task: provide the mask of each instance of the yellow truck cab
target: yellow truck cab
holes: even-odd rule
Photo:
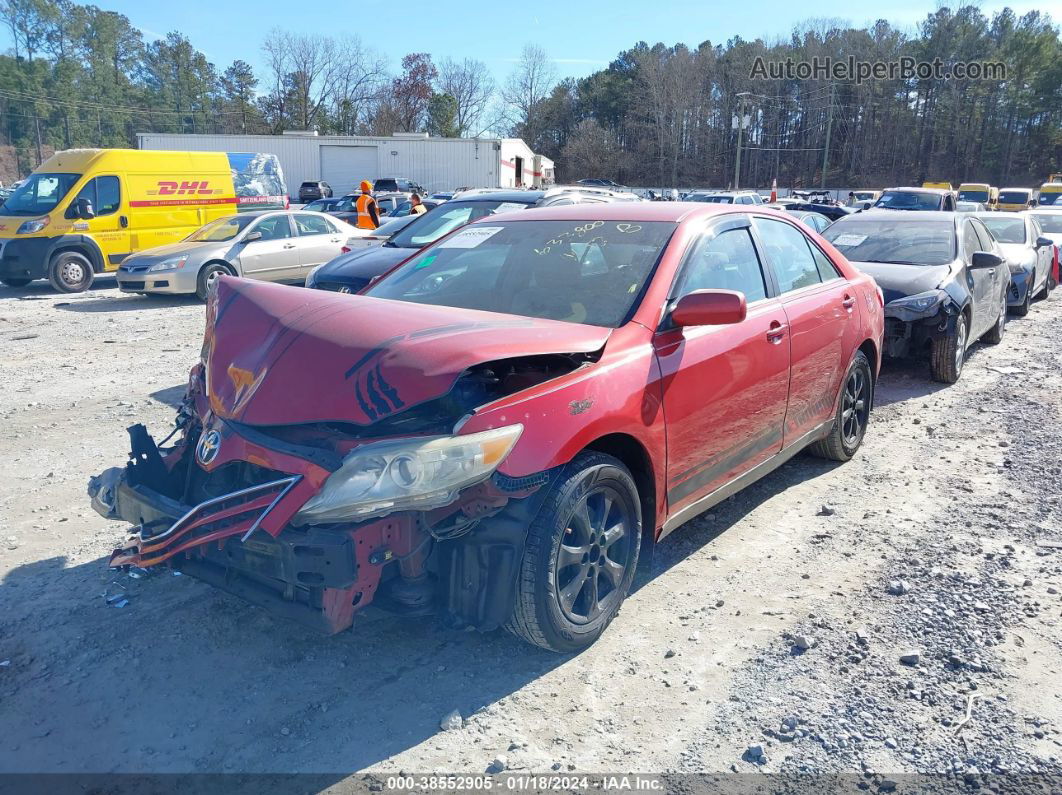
[[[1027,209],[1035,204],[1035,194],[1033,190],[1029,188],[1000,188],[997,209],[1003,211],[1022,211]]]
[[[1060,177],[1059,181],[1052,181],[1042,184],[1040,188],[1037,200],[1037,206],[1048,206],[1062,208],[1062,175],[1051,175]]]
[[[150,151],[119,149],[83,149],[59,152],[48,159],[0,206],[0,282],[13,287],[25,286],[35,279],[46,278],[61,292],[79,292],[89,288],[96,273],[115,271],[126,256],[141,250],[181,240],[206,223],[241,210],[287,206],[287,192],[276,155],[248,153]]]
[[[993,187],[986,183],[961,183],[958,189],[958,199],[961,201],[978,202],[984,205],[986,209],[995,209],[998,199],[999,192],[998,188]]]

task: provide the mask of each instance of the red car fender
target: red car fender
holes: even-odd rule
[[[650,464],[655,490],[656,515],[653,529],[661,527],[666,514],[666,433],[659,389],[660,373],[648,331],[636,323],[629,323],[611,336],[601,360],[567,375],[494,402],[476,411],[460,428],[461,435],[522,422],[530,432],[524,433],[498,470],[514,478],[530,475],[567,463],[597,440],[612,434],[621,434],[631,438],[642,448]]]

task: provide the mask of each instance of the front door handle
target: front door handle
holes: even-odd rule
[[[768,341],[774,344],[779,344],[785,335],[788,327],[784,324],[774,321],[773,320],[766,334]]]
[[[122,228],[128,228],[128,218],[123,215],[119,215],[119,223]]]
[[[854,308],[857,300],[846,293],[842,301],[842,305],[850,314]]]
[[[287,243],[289,244],[284,244],[283,248],[286,249],[291,249],[295,248],[295,244]]]

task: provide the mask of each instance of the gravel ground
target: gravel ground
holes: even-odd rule
[[[164,436],[201,342],[203,307],[193,301],[118,295],[107,279],[87,295],[57,296],[42,282],[20,292],[0,287],[3,389],[0,398],[0,669],[0,770],[34,772],[318,772],[335,781],[352,772],[451,771],[665,772],[683,789],[681,773],[848,774],[846,781],[885,791],[915,772],[944,788],[1062,779],[1062,558],[1059,501],[1062,299],[1039,303],[1028,318],[1011,322],[1001,346],[975,345],[960,383],[948,388],[929,382],[924,364],[886,364],[869,435],[858,458],[841,466],[802,456],[675,534],[657,548],[621,614],[601,641],[578,657],[560,657],[525,645],[505,633],[457,633],[429,619],[397,620],[379,613],[360,618],[352,631],[326,639],[198,583],[163,571],[141,579],[107,572],[104,561],[125,528],[96,517],[85,496],[86,477],[125,459],[127,425],[140,420]],[[129,600],[119,609],[103,598],[120,592]],[[456,709],[451,730],[439,726]]]

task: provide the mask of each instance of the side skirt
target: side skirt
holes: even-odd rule
[[[774,456],[742,474],[667,518],[658,539],[660,540],[686,522],[709,510],[724,500],[780,467],[810,444],[828,435],[836,420],[830,419],[803,435],[781,450]]]

